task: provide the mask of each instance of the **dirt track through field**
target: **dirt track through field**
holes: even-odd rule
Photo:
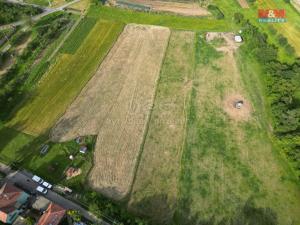
[[[242,8],[249,8],[249,4],[248,4],[247,0],[238,0],[239,3]]]
[[[62,141],[71,139],[81,135],[98,134],[94,159],[94,167],[91,172],[89,180],[91,185],[97,190],[114,199],[122,199],[128,192],[132,182],[138,156],[143,138],[144,132],[152,105],[155,91],[156,84],[159,74],[162,61],[170,33],[169,29],[155,26],[144,26],[129,24],[125,29],[95,75],[83,90],[80,95],[70,107],[66,113],[60,120],[52,132],[52,139]]]

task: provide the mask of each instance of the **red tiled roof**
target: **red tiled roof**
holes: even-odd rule
[[[15,205],[20,195],[21,195],[23,191],[20,189],[9,183],[5,183],[0,190],[0,211],[7,214],[15,210]]]
[[[62,218],[64,217],[66,210],[60,206],[56,204],[52,203],[50,203],[50,204],[45,212],[41,217],[38,222],[37,225],[58,225]]]

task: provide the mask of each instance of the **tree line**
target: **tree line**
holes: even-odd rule
[[[42,12],[43,10],[40,8],[32,6],[28,6],[17,4],[9,3],[2,1],[0,1],[0,25],[8,24],[22,19],[26,17],[33,16],[38,14]]]
[[[236,13],[234,17],[236,22],[243,27],[243,33],[245,41],[245,51],[256,59],[263,71],[263,80],[266,88],[266,92],[272,115],[272,123],[276,140],[281,149],[286,155],[290,161],[299,177],[300,171],[300,59],[295,59],[292,64],[283,63],[278,60],[278,47],[268,43],[268,38],[266,34],[262,33],[259,29],[244,18],[242,14]],[[286,44],[287,40],[280,36],[282,42]]]

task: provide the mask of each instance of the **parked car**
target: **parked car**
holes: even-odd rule
[[[42,183],[43,186],[49,189],[53,188],[51,187],[53,186],[49,183],[45,181]]]
[[[42,184],[44,182],[43,179],[36,175],[35,174],[32,178],[32,180],[40,184]]]
[[[41,146],[40,153],[43,155],[47,154],[48,151],[50,146],[46,144],[45,144]]]
[[[47,194],[48,190],[45,188],[41,186],[38,186],[36,189],[36,191],[43,194]]]

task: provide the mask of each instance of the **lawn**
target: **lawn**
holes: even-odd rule
[[[139,163],[138,170],[134,183],[132,192],[129,204],[129,208],[136,213],[149,217],[155,223],[164,221],[169,224],[172,219],[175,207],[177,195],[177,181],[180,171],[180,163],[185,131],[185,113],[191,86],[189,81],[192,77],[194,64],[194,42],[195,32],[190,32],[172,31],[170,40],[162,67],[156,94],[155,101],[145,138],[142,155]]]
[[[21,104],[15,111],[7,125],[14,127],[29,134],[38,135],[45,132],[52,127],[59,117],[64,113],[66,109],[93,75],[122,30],[124,26],[120,23],[111,22],[100,20],[95,26],[85,39],[74,55],[64,54],[60,55],[54,65],[51,66],[48,72],[44,75],[34,93]],[[69,38],[73,38],[72,34]]]
[[[226,223],[230,221],[240,224],[296,224],[300,222],[299,214],[300,206],[299,202],[300,192],[296,179],[290,171],[283,157],[279,155],[277,149],[273,146],[268,132],[269,128],[260,81],[258,77],[259,71],[253,71],[256,67],[248,58],[237,53],[235,57],[228,55],[221,56],[214,54],[212,49],[206,53],[205,45],[200,36],[196,42],[203,46],[196,48],[200,50],[200,57],[196,57],[195,75],[188,113],[187,121],[186,142],[181,163],[182,169],[180,179],[179,198],[177,210],[174,218],[177,224],[213,224]],[[249,120],[237,120],[224,111],[224,101],[228,96],[238,93],[251,102],[252,111]],[[211,59],[202,61],[203,57]]]
[[[92,17],[100,17],[104,19],[117,21],[125,23],[131,23],[144,24],[164,26],[169,27],[173,29],[186,30],[191,30],[214,31],[231,31],[237,29],[237,27],[232,21],[230,22],[223,20],[219,20],[206,18],[188,17],[178,16],[167,14],[139,12],[131,10],[127,10],[109,7],[103,6],[98,7],[94,6],[90,8],[88,15]]]

